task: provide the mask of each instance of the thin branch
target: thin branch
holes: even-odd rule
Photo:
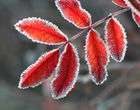
[[[118,105],[116,106],[116,110],[126,110],[128,107],[129,105],[130,107],[129,100],[131,93],[131,91],[127,90],[129,91],[126,91],[124,92],[122,97]]]
[[[121,85],[119,84],[122,84],[124,82],[127,75],[129,71],[130,70],[126,70],[121,73],[124,73],[120,76],[122,77],[120,77],[116,80],[102,92],[101,93],[100,95],[96,97],[92,100],[89,102],[90,107],[91,106],[96,105],[100,103],[102,101],[115,89]]]
[[[91,28],[87,28],[83,30],[76,34],[72,37],[66,42],[58,47],[58,49],[60,49],[66,45],[68,43],[73,41],[86,32]]]
[[[124,62],[120,63],[119,64],[117,63],[110,63],[108,66],[108,71],[121,70],[127,70],[131,68],[133,68],[134,65],[140,64],[140,62]],[[86,75],[79,75],[78,80],[77,81],[84,84],[91,82],[92,80],[90,76],[91,75],[87,73]],[[88,70],[86,66],[84,65],[86,64],[81,64],[80,68],[81,66],[80,71],[87,71],[88,73]],[[133,85],[128,86],[131,88],[132,86]],[[135,87],[138,87],[138,85],[135,85]]]
[[[131,71],[136,70],[134,69],[140,68],[140,63],[137,63],[137,64],[133,66],[133,67],[123,71],[121,76],[116,80],[114,82],[113,81],[111,85],[107,87],[104,91],[101,92],[99,96],[97,96],[92,100],[89,102],[90,107],[91,106],[95,106],[99,104],[101,102],[107,97],[109,96],[111,92],[117,88],[124,83],[127,78],[127,76],[130,72]]]
[[[110,14],[110,15],[96,22],[92,25],[91,24],[91,28],[94,28],[101,24],[105,22],[113,16],[114,17],[124,13],[125,12],[129,11],[130,9],[131,8],[127,8],[120,10]]]
[[[89,30],[89,29],[94,28],[101,24],[105,22],[113,16],[114,17],[124,13],[130,10],[130,8],[127,8],[120,10],[110,14],[104,18],[96,22],[90,26],[79,32],[73,36],[66,42],[57,48],[60,49],[66,45],[68,43],[73,41]]]
[[[70,38],[68,42],[71,42],[76,39],[84,33],[88,31],[90,28],[87,28],[83,30],[78,33],[72,37]]]

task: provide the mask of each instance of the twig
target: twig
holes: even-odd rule
[[[90,26],[79,32],[73,36],[66,42],[57,48],[60,49],[66,45],[68,43],[73,41],[79,37],[84,33],[88,31],[90,28],[94,28],[101,24],[105,22],[113,16],[114,17],[124,13],[125,12],[129,11],[130,9],[131,8],[127,8],[120,10],[110,14],[104,18],[96,22]]]
[[[128,71],[127,69],[126,71],[124,71],[121,77],[116,80],[109,86],[98,96],[94,98],[94,99],[90,101],[89,105],[92,106],[98,104],[108,96],[113,90],[121,85],[127,75]]]
[[[135,65],[131,68],[123,71],[121,76],[119,76],[121,77],[116,80],[108,87],[102,92],[101,93],[100,95],[96,97],[92,100],[89,102],[90,107],[91,106],[94,106],[98,104],[108,96],[109,96],[109,95],[113,90],[117,88],[122,84],[123,84],[123,83],[127,77],[126,77],[130,71],[132,71],[134,69],[139,68],[139,63]]]
[[[126,8],[121,10],[120,10],[110,14],[110,15],[94,23],[91,27],[92,28],[94,28],[103,23],[109,19],[113,16],[114,17],[119,15],[130,10],[130,8]]]
[[[127,106],[128,108],[129,99],[131,92],[132,91],[125,91],[119,103],[120,104],[116,106],[116,110],[126,110]]]
[[[128,69],[127,70],[134,67],[134,65],[136,65],[140,62],[126,62],[122,63],[118,63],[120,64],[116,63],[113,63],[109,64],[108,69],[108,71],[118,70],[122,70],[126,69],[124,70]],[[89,81],[93,81],[92,80],[89,74],[87,73],[86,75],[79,75],[78,80],[78,82],[85,84],[91,82]],[[80,68],[81,66],[80,71],[85,71],[85,69],[88,73],[88,70],[87,68],[84,64],[80,66]]]

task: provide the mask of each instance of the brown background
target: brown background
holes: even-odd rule
[[[125,58],[122,63],[117,63],[114,61],[112,59],[108,66],[108,72],[109,76],[107,81],[101,86],[96,86],[90,79],[86,82],[81,81],[84,77],[88,78],[88,68],[84,59],[84,51],[85,39],[86,33],[72,43],[77,46],[79,54],[81,61],[81,66],[79,75],[79,79],[73,92],[65,98],[57,101],[52,99],[49,89],[46,89],[43,84],[33,89],[21,90],[17,88],[21,72],[38,59],[39,56],[47,51],[57,47],[58,46],[50,46],[34,43],[23,35],[16,31],[13,26],[17,21],[27,17],[39,17],[43,19],[47,19],[55,24],[70,38],[80,30],[75,27],[62,18],[59,12],[56,8],[53,0],[0,0],[0,110],[94,110],[139,110],[140,108],[140,49],[140,30],[132,19],[130,11],[121,15],[117,17],[126,29],[128,42],[128,47],[127,52]],[[98,20],[122,8],[115,5],[109,0],[80,0],[83,8],[85,8],[91,14],[93,23]],[[102,38],[104,38],[104,23],[95,29],[100,33]]]

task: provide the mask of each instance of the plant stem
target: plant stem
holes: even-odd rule
[[[124,13],[130,10],[130,8],[126,7],[126,8],[115,12],[110,14],[104,18],[100,20],[99,20],[90,26],[81,31],[73,36],[66,42],[57,48],[60,49],[66,45],[67,43],[71,42],[79,37],[84,33],[91,29],[92,28],[94,28],[101,24],[105,22],[112,17],[114,17]]]
[[[103,23],[112,17],[118,16],[119,15],[130,10],[130,8],[127,8],[120,10],[113,13],[109,14],[110,15],[96,22],[92,25],[91,24],[90,28],[94,28]]]

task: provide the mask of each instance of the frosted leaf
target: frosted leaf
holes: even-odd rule
[[[138,0],[124,0],[127,6],[131,8],[133,12],[135,12],[140,18],[140,1]]]
[[[123,27],[117,20],[118,19],[116,19],[112,17],[113,18],[109,19],[106,23],[105,30],[105,37],[107,45],[109,51],[111,56],[115,61],[120,62],[123,60],[126,52],[127,44],[126,35],[125,31]]]
[[[51,76],[54,71],[58,63],[60,54],[59,50],[52,50],[54,51],[50,51],[48,54],[48,52],[41,56],[35,63],[30,66],[21,74],[21,78],[19,84],[19,88],[23,88],[22,89],[30,87],[34,87],[40,84],[49,77]]]
[[[64,18],[75,25],[76,27],[81,28],[85,28],[91,25],[91,17],[89,13],[84,9],[82,8],[80,2],[77,0],[56,0],[56,2],[55,2],[58,9],[61,13]]]
[[[73,45],[71,44],[67,44],[67,46],[66,46],[64,51],[61,56],[59,63],[59,64],[56,69],[55,76],[52,81],[51,83],[52,93],[53,98],[58,99],[65,97],[72,89],[74,86],[76,82],[78,76],[79,66],[79,58],[77,52],[77,51]]]
[[[86,46],[85,50],[86,54],[85,58],[86,58],[89,69],[89,71],[91,75],[93,81],[98,85],[102,84],[106,79],[107,78],[106,65],[107,65],[109,61],[109,57],[107,49],[104,42],[102,40],[99,35],[96,31],[92,29],[93,30],[90,30],[87,36],[86,41]]]
[[[135,22],[138,26],[139,28],[140,26],[140,17],[134,12],[132,12],[132,15]]]
[[[60,44],[63,43],[67,41],[67,39],[66,35],[65,35],[59,30],[57,26],[48,21],[38,18],[33,17],[31,18],[25,18],[22,20],[21,20],[17,23],[15,25],[16,30],[17,30],[21,33],[28,37],[30,39],[35,42],[54,45],[56,44]]]
[[[124,1],[125,0],[113,0],[113,3],[121,7],[127,7],[127,6]]]

